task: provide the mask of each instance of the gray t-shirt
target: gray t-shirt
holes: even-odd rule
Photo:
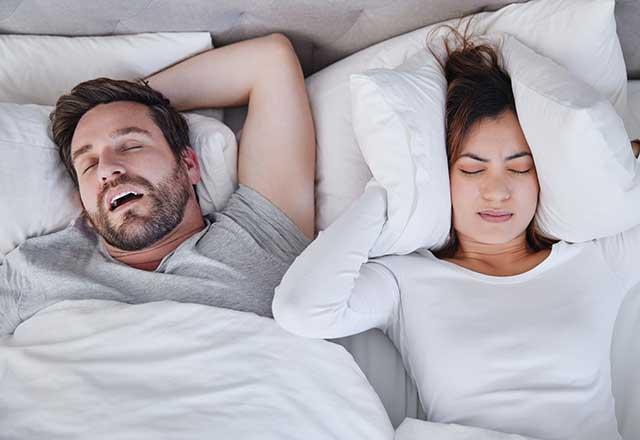
[[[4,257],[0,265],[0,335],[12,334],[18,325],[43,308],[62,300],[96,299],[113,300],[132,304],[165,300],[203,304],[256,313],[262,316],[272,317],[271,308],[274,290],[289,266],[310,242],[288,217],[260,194],[248,187],[240,185],[223,210],[210,217],[205,217],[206,227],[183,242],[172,252],[165,257],[154,272],[136,269],[114,259],[106,252],[97,234],[79,217],[67,228],[55,233],[29,239]]]

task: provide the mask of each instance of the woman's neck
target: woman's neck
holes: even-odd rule
[[[507,243],[489,244],[476,241],[462,234],[458,234],[458,249],[453,257],[444,259],[471,270],[488,275],[499,276],[510,276],[524,273],[540,264],[550,254],[550,249],[538,251],[533,251],[528,247],[525,232]]]

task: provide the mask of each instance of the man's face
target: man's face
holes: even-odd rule
[[[119,101],[94,107],[80,119],[71,142],[71,151],[74,167],[78,176],[80,195],[87,216],[95,230],[111,245],[122,250],[140,250],[151,246],[177,227],[183,219],[186,205],[193,192],[191,187],[200,179],[197,165],[188,170],[184,162],[177,162],[162,132],[151,119],[146,106],[138,103]],[[191,149],[188,156],[198,163]]]

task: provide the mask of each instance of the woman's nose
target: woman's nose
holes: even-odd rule
[[[488,201],[500,201],[509,200],[511,192],[508,184],[505,178],[501,176],[492,176],[487,178],[482,182],[481,189],[481,194],[484,199]]]

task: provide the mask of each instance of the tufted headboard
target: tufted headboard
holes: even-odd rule
[[[515,1],[503,0],[217,0],[64,0],[48,2],[43,0],[0,0],[0,33],[44,34],[77,36],[82,35],[103,35],[166,31],[209,31],[216,46],[276,31],[282,32],[291,38],[307,75],[369,45],[429,24],[483,10],[494,10]],[[619,34],[630,78],[640,78],[640,0],[616,0],[616,15]]]

